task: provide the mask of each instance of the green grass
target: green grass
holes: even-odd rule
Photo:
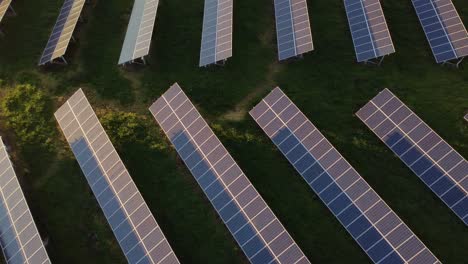
[[[8,17],[1,23],[7,37],[0,39],[0,78],[8,84],[26,82],[38,85],[52,97],[56,107],[79,87],[83,87],[95,108],[136,112],[152,121],[147,107],[173,83],[178,81],[206,118],[220,127],[215,130],[225,145],[306,254],[313,263],[370,263],[368,258],[262,132],[251,118],[246,116],[233,120],[225,119],[226,115],[255,90],[253,100],[246,102],[247,110],[278,84],[409,226],[444,263],[467,263],[468,231],[458,218],[355,117],[354,113],[384,87],[390,88],[436,131],[464,156],[468,157],[468,124],[462,118],[468,107],[468,65],[458,69],[436,65],[410,1],[381,1],[398,52],[386,58],[381,68],[356,64],[342,1],[308,1],[315,49],[302,60],[277,64],[272,0],[235,0],[234,55],[224,67],[197,68],[204,0],[161,0],[148,67],[125,71],[116,66],[133,1],[115,0],[111,2],[96,0],[85,9],[86,23],[79,25],[79,41],[71,44],[67,57],[71,64],[66,67],[50,67],[42,70],[36,66],[62,2],[58,0],[14,1],[18,17]],[[50,155],[28,152],[15,146],[14,131],[2,130],[15,152],[22,153],[15,159],[28,199],[41,233],[50,239],[48,250],[53,263],[126,263],[124,258],[79,168],[58,129],[58,152]],[[157,150],[145,145],[133,144],[120,146],[118,151],[182,263],[245,263],[246,259],[192,177],[173,150]],[[461,0],[453,0],[466,25],[468,25],[468,2]],[[154,136],[162,143],[166,138],[160,133]]]

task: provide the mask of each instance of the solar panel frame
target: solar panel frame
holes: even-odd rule
[[[146,56],[149,54],[150,46],[159,3],[159,0],[135,0],[125,38],[118,63],[120,65],[127,63]]]
[[[437,195],[464,223],[468,225],[468,162],[454,149],[388,89],[384,89],[356,113],[357,117],[362,121]]]
[[[15,173],[13,165],[10,159],[5,146],[1,137],[0,138],[0,235],[0,243],[4,258],[7,264],[20,263],[51,263],[33,218],[17,177]]]
[[[280,89],[276,88],[249,112],[252,117],[314,191],[350,234],[374,263],[441,263],[385,202],[367,183],[299,109]]]
[[[431,0],[412,0],[412,3],[425,34],[437,63],[443,63],[462,58],[468,55],[468,33],[454,5],[451,0],[441,0],[437,1]]]
[[[301,55],[314,49],[312,36],[309,17],[307,2],[306,0],[274,0],[275,13],[276,29],[277,38],[278,58],[280,61]]]
[[[80,166],[126,258],[129,263],[165,263],[180,263],[170,245],[118,154],[82,90],[80,89],[63,104],[55,113],[56,119]]]
[[[149,109],[200,186],[226,226],[233,236],[248,259],[252,263],[310,263],[307,258],[266,203],[203,118],[190,100],[177,83],[170,87]]]
[[[0,24],[3,19],[6,13],[10,7],[12,0],[0,0]]]
[[[79,19],[86,0],[65,0],[51,34],[44,50],[42,54],[39,62],[39,66],[52,62],[56,59],[61,58],[65,55],[66,51],[73,36],[73,33],[75,29]]]
[[[344,0],[344,3],[355,50],[356,56],[358,62],[366,62],[394,53],[395,49],[383,11],[379,0]]]
[[[199,66],[202,67],[217,63],[223,60],[223,62],[232,56],[232,45],[233,23],[233,0],[205,0],[203,24]]]

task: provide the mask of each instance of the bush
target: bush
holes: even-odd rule
[[[146,117],[140,116],[135,113],[117,111],[105,112],[101,119],[102,124],[115,146],[119,147],[138,144],[146,146],[152,149],[160,150],[167,149],[168,145],[160,136],[161,133],[156,129],[156,125],[153,120],[148,120]]]
[[[5,126],[13,131],[17,138],[18,145],[30,147],[40,147],[50,150],[53,146],[53,137],[55,133],[55,128],[51,121],[52,113],[50,107],[50,99],[44,92],[29,84],[19,85],[7,90],[6,94],[1,100],[0,109],[0,113],[5,122]],[[45,118],[50,117],[49,120]]]

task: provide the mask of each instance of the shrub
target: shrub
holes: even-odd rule
[[[11,89],[7,89],[5,96],[1,99],[0,108],[0,113],[5,122],[5,126],[13,131],[17,138],[18,145],[30,147],[41,147],[49,150],[52,148],[53,137],[55,133],[55,128],[52,123],[51,119],[52,115],[50,107],[50,99],[44,92],[29,84],[17,85]]]

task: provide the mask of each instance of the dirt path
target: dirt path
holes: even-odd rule
[[[276,84],[275,79],[276,74],[282,70],[283,66],[275,59],[275,61],[268,65],[268,69],[263,82],[262,82],[238,103],[237,103],[233,109],[227,112],[220,117],[221,120],[239,121],[243,120],[249,111],[248,107],[252,104],[253,100],[255,100],[264,92],[270,89],[273,89]],[[264,34],[260,36],[260,41],[262,45],[266,47],[270,46],[274,41],[275,28],[269,28]],[[276,50],[276,44],[275,47]]]
[[[282,67],[278,62],[274,62],[269,65],[267,73],[264,81],[254,89],[238,103],[236,105],[234,108],[221,116],[221,119],[225,120],[236,121],[240,121],[244,119],[250,109],[248,109],[252,102],[258,98],[262,93],[270,89],[273,89],[275,84],[274,78],[277,73],[281,71]]]

